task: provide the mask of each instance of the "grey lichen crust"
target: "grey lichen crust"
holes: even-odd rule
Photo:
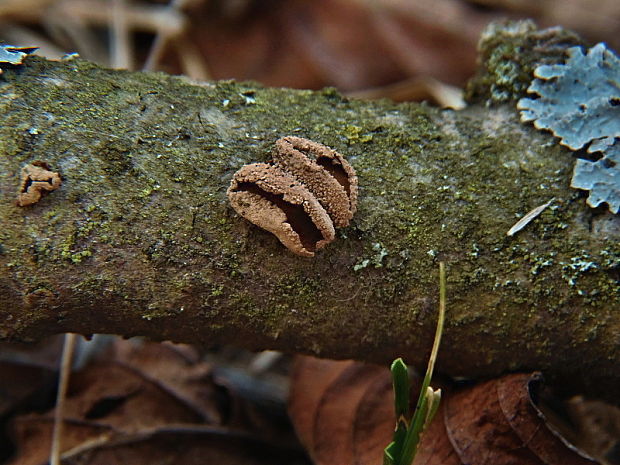
[[[571,47],[567,51],[569,57],[565,65],[544,65],[537,67],[534,73],[535,79],[528,89],[529,93],[537,94],[541,97],[537,99],[524,98],[519,101],[517,106],[521,111],[521,120],[526,121],[533,121],[536,128],[550,130],[561,139],[561,143],[574,150],[582,149],[586,144],[600,139],[605,141],[605,145],[611,145],[616,137],[620,137],[620,59],[607,49],[603,43],[599,43],[585,55],[580,47]]]
[[[558,64],[564,61],[567,47],[582,45],[581,39],[570,31],[557,27],[539,30],[531,19],[522,21],[510,21],[492,22],[484,30],[478,45],[479,61],[478,71],[466,86],[465,97],[469,104],[482,103],[488,106],[515,101],[524,96],[531,82],[533,70],[542,64]]]
[[[0,66],[9,65],[20,65],[27,56],[32,53],[38,49],[38,47],[18,47],[10,45],[0,45]],[[2,70],[0,67],[0,74],[2,74]]]
[[[597,161],[593,162],[586,160],[578,159],[575,165],[571,186],[575,188],[589,190],[590,192],[587,202],[591,207],[598,207],[601,203],[606,202],[609,206],[610,211],[617,214],[620,210],[620,143],[617,143],[608,149],[605,157]]]
[[[601,153],[603,157],[599,161],[578,160],[575,166],[572,187],[590,190],[589,204],[594,207],[606,201],[612,212],[617,213],[620,208],[620,166],[618,162],[618,144],[613,145],[620,136],[620,59],[601,42],[584,54],[580,46],[567,49],[568,58],[565,64],[538,66],[534,73],[535,78],[528,89],[529,93],[539,95],[538,99],[522,98],[516,107],[521,111],[521,121],[533,121],[535,128],[548,130],[561,139],[560,143],[575,151],[586,147],[589,153]]]

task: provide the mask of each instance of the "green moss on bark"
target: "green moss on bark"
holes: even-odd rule
[[[513,109],[472,107],[462,112],[442,111],[422,105],[349,100],[330,89],[319,92],[267,89],[251,83],[224,82],[198,85],[170,76],[105,70],[82,60],[55,63],[32,57],[20,69],[6,72],[0,85],[0,191],[0,311],[3,339],[35,338],[55,331],[108,332],[205,344],[233,342],[252,348],[278,348],[328,356],[384,361],[403,355],[412,363],[423,362],[431,343],[437,300],[437,262],[448,263],[449,313],[438,368],[453,375],[489,375],[512,369],[545,369],[551,376],[597,392],[617,381],[618,343],[618,233],[590,227],[608,217],[589,209],[569,185],[572,156],[548,138],[520,124]],[[336,241],[311,260],[291,255],[273,236],[240,219],[228,205],[225,192],[233,173],[245,163],[268,160],[275,140],[287,134],[303,136],[337,149],[351,161],[360,179],[360,205],[350,227],[340,230]],[[63,186],[29,208],[13,205],[22,164],[41,159],[63,175]],[[552,199],[552,205],[515,237],[505,233],[525,212]]]

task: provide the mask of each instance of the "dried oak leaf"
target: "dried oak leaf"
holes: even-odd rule
[[[87,369],[72,375],[70,388],[65,405],[66,418],[83,421],[94,421],[100,424],[107,425],[126,433],[133,433],[145,428],[156,427],[172,423],[197,423],[202,421],[202,417],[191,404],[187,404],[183,399],[176,398],[163,386],[134,369],[117,363],[100,363],[89,365]]]
[[[3,394],[0,398],[0,416],[4,416],[28,403],[40,398],[46,387],[51,385],[55,379],[55,373],[51,370],[42,366],[32,365],[16,360],[12,361],[6,360],[0,360],[0,392]]]
[[[222,387],[214,383],[211,364],[201,361],[197,351],[190,346],[170,343],[150,343],[116,339],[105,356],[116,360],[124,366],[134,370],[184,404],[190,407],[202,417],[202,421],[212,424],[222,424],[229,419],[219,404],[224,396]],[[228,404],[233,399],[226,399]]]
[[[256,0],[239,2],[196,2],[188,6],[190,21],[188,35],[204,57],[213,79],[255,80],[272,87],[320,88],[334,85],[343,92],[375,87],[413,77],[428,76],[446,80],[455,85],[462,85],[474,71],[477,39],[481,30],[493,17],[491,13],[477,9],[466,3],[449,0],[418,0],[414,2],[383,0],[370,3],[345,0],[283,1],[267,2]],[[167,66],[174,66],[180,56],[176,53],[167,55]],[[236,9],[228,5],[243,5]]]
[[[36,161],[23,167],[21,171],[21,179],[20,188],[17,200],[17,205],[21,207],[31,205],[39,201],[43,195],[59,188],[62,182],[59,173],[51,171],[49,166],[44,162]]]
[[[84,465],[180,463],[185,465],[206,463],[250,465],[302,463],[299,448],[264,432],[269,428],[262,422],[260,430],[248,427],[250,422],[246,417],[251,414],[233,393],[224,394],[225,387],[215,381],[211,365],[202,361],[198,352],[188,346],[116,340],[107,353],[99,355],[107,362],[91,363],[82,370],[72,374],[66,403],[62,445],[63,465]],[[44,465],[49,459],[54,411],[43,414],[31,414],[18,417],[11,423],[17,451],[9,465]]]
[[[166,464],[199,465],[211,464],[226,465],[287,465],[295,463],[304,463],[300,453],[277,444],[270,444],[242,434],[211,427],[171,426],[140,435],[132,435],[126,438],[101,443],[73,451],[63,461],[63,465],[101,465],[120,464],[143,465]]]
[[[51,444],[53,434],[54,422],[52,417],[43,417],[37,414],[28,414],[16,418],[12,423],[12,436],[17,446],[17,451],[13,458],[5,465],[43,465],[49,463]],[[87,422],[65,419],[63,425],[63,434],[62,443],[64,452],[84,444],[94,444],[107,441],[115,434],[111,427],[91,422]]]
[[[289,399],[289,412],[298,436],[317,465],[334,464],[376,464],[382,461],[383,448],[390,442],[395,421],[393,403],[390,399],[391,381],[389,370],[385,367],[350,361],[332,361],[300,356],[296,358],[291,379],[291,389]]]
[[[67,445],[62,455],[62,465],[99,465],[122,464],[140,465],[167,464],[199,465],[210,464],[233,465],[282,465],[294,463],[304,463],[300,453],[294,450],[265,442],[245,434],[217,427],[189,425],[173,425],[120,436],[113,429],[94,423],[88,423],[71,420],[65,420],[63,431],[63,444]],[[20,454],[6,465],[47,465],[49,458],[53,424],[52,419],[33,418],[21,417],[17,423],[18,437],[27,444]]]
[[[586,399],[581,396],[576,396],[568,402],[568,413],[570,424],[575,426],[575,434],[571,441],[590,455],[599,459],[602,463],[610,465],[620,465],[620,408],[595,400]]]
[[[181,424],[187,429],[194,429],[199,437],[206,432],[215,436],[251,436],[243,405],[223,386],[215,382],[210,364],[201,361],[197,353],[187,346],[117,340],[106,353],[100,355],[106,362],[92,362],[83,369],[72,374],[64,411],[65,425],[63,441],[63,453],[74,447],[93,451],[110,445],[111,450],[120,443],[139,443],[157,432],[169,438],[169,429]],[[13,464],[44,464],[49,456],[53,410],[42,414],[31,414],[18,417],[11,423],[17,451]]]
[[[445,429],[455,450],[463,463],[475,463],[481,465],[502,465],[506,464],[533,465],[553,464],[564,465],[592,465],[591,461],[578,454],[553,432],[539,415],[530,396],[530,388],[533,383],[541,382],[540,374],[526,374],[518,373],[487,381],[468,388],[457,391],[448,396],[443,406]]]
[[[464,464],[493,465],[592,465],[591,461],[578,453],[550,429],[533,403],[531,396],[532,386],[540,381],[538,375],[514,374],[456,390],[452,390],[442,387],[444,394],[438,413],[429,427],[423,434],[414,465],[460,465]],[[387,368],[353,362],[333,362],[306,357],[298,357],[292,374],[289,412],[300,439],[318,465],[339,465],[343,463],[366,465],[381,463],[384,447],[391,441],[394,424],[393,398],[390,373]],[[421,383],[418,377],[412,380],[414,396]]]

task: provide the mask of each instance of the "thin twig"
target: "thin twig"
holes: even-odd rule
[[[62,356],[61,360],[60,375],[58,390],[56,401],[56,406],[54,414],[54,421],[52,443],[50,455],[50,465],[60,465],[61,444],[63,425],[65,399],[71,371],[73,356],[77,335],[73,333],[66,333],[64,337],[64,342]]]
[[[111,40],[110,55],[110,62],[113,68],[122,69],[132,69],[132,55],[131,36],[126,12],[127,9],[125,0],[113,0],[112,5],[112,14],[110,20]]]
[[[143,71],[151,71],[155,69],[160,60],[171,37],[171,34],[158,29],[157,31],[146,60],[142,68]],[[167,7],[168,12],[177,12],[183,3],[183,0],[171,0]]]

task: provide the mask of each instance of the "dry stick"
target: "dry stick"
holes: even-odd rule
[[[61,443],[63,427],[63,422],[64,404],[70,376],[73,356],[77,335],[73,333],[65,333],[61,362],[59,383],[56,401],[56,405],[54,417],[52,444],[50,455],[50,465],[60,465]]]
[[[184,34],[174,39],[174,44],[175,50],[178,55],[183,74],[195,80],[204,81],[212,79],[212,77],[198,47]]]
[[[143,71],[153,71],[157,65],[162,56],[170,37],[170,34],[162,32],[161,30],[157,30],[157,32],[148,55],[146,60],[142,68]],[[175,10],[179,8],[180,4],[182,4],[182,0],[172,0],[168,5],[168,10]]]
[[[182,29],[174,33],[166,30],[158,29],[146,60],[142,68],[143,71],[151,71],[155,70],[165,51],[169,43],[174,40],[175,50],[179,57],[183,73],[193,79],[206,81],[212,78],[205,64],[198,47],[190,40],[186,36],[187,23],[185,23]],[[175,12],[180,14],[180,10],[188,3],[187,0],[172,0],[169,4],[167,8],[169,12]]]
[[[133,69],[132,50],[129,27],[126,12],[126,4],[125,0],[114,0],[112,4],[112,13],[110,18],[111,40],[111,57],[110,61],[113,68]]]
[[[68,38],[73,49],[68,51],[77,52],[87,59],[101,63],[107,63],[108,56],[106,52],[94,32],[89,26],[88,20],[79,14],[74,12],[63,3],[56,8],[50,9],[48,13],[41,18],[41,24],[48,33],[53,41],[57,43],[64,43]]]

